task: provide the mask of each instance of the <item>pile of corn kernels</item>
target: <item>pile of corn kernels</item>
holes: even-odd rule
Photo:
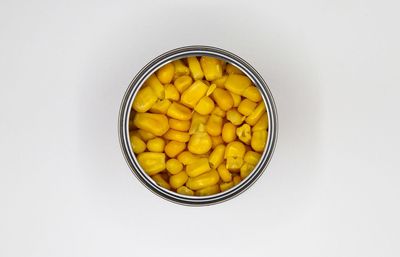
[[[268,135],[268,118],[264,103],[259,91],[245,74],[236,67],[224,61],[208,56],[191,57],[174,61],[165,65],[149,77],[137,93],[132,105],[132,110],[129,123],[131,147],[144,171],[161,187],[174,191],[180,194],[201,196],[212,195],[229,189],[238,184],[251,173],[259,161],[266,144]]]

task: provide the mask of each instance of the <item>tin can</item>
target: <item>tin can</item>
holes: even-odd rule
[[[278,127],[277,112],[273,97],[266,83],[258,72],[249,64],[244,60],[238,56],[225,50],[219,48],[208,46],[195,45],[178,48],[167,52],[157,57],[140,70],[131,82],[123,98],[120,109],[118,125],[120,145],[124,156],[132,172],[144,186],[157,195],[172,202],[184,205],[197,206],[209,205],[223,202],[239,195],[247,189],[262,175],[271,159],[276,145]],[[259,89],[266,107],[268,118],[268,138],[265,149],[259,162],[250,175],[239,184],[226,191],[214,195],[206,196],[192,196],[182,195],[158,186],[144,171],[139,164],[130,146],[129,127],[129,119],[131,112],[132,103],[138,91],[148,77],[164,65],[175,60],[192,56],[203,56],[205,55],[221,59],[236,66],[240,69],[251,79],[255,86]]]

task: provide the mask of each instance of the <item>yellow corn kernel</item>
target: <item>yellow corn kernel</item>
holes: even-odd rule
[[[212,57],[206,56],[202,56],[200,59],[201,68],[202,68],[205,78],[210,81],[217,79],[222,77],[222,69],[221,62],[217,59]]]
[[[177,193],[184,195],[193,196],[194,194],[194,192],[190,189],[185,186],[182,186],[177,189]]]
[[[210,86],[209,84],[209,87],[206,93],[206,96],[210,96],[214,91],[217,87],[215,84],[211,84]]]
[[[184,75],[184,76],[179,77],[174,81],[174,85],[179,92],[180,93],[184,92],[192,83],[193,81],[191,77],[189,76]]]
[[[206,115],[212,112],[215,106],[215,105],[212,99],[208,96],[204,96],[204,97],[200,99],[200,100],[195,107],[195,111],[202,115]]]
[[[239,140],[246,144],[250,144],[251,140],[251,127],[247,124],[246,123],[236,129],[236,135],[238,136]]]
[[[198,57],[193,56],[192,57],[188,57],[187,59],[189,67],[192,77],[196,80],[200,80],[202,79],[204,75],[199,62],[197,58]]]
[[[224,158],[225,149],[225,145],[221,144],[222,145],[218,145],[211,153],[208,160],[211,168],[215,169],[216,168],[223,162]]]
[[[219,145],[223,144],[223,140],[221,136],[213,136],[211,137],[212,143],[212,148],[214,149]]]
[[[195,177],[189,177],[186,183],[186,186],[191,189],[193,190],[197,190],[208,187],[209,186],[215,185],[217,184],[219,180],[219,176],[217,171],[216,170],[212,170]]]
[[[174,64],[170,63],[166,64],[156,71],[156,74],[160,82],[164,84],[167,84],[171,82],[174,76],[175,70]]]
[[[144,87],[139,90],[133,102],[132,106],[135,111],[140,112],[144,112],[148,111],[157,100],[157,96],[151,87]]]
[[[206,158],[199,158],[192,163],[187,165],[186,167],[186,171],[187,175],[191,177],[195,177],[200,175],[210,170],[211,170],[208,159]]]
[[[222,117],[215,115],[211,115],[208,120],[206,124],[206,130],[209,135],[213,136],[217,136],[221,134],[223,121]]]
[[[233,101],[233,107],[238,107],[240,104],[241,100],[241,96],[236,94],[229,91],[230,95],[231,94]]]
[[[226,117],[228,121],[229,121],[233,124],[237,126],[241,125],[245,119],[246,117],[242,115],[238,112],[236,108],[234,108],[232,109],[227,111]]]
[[[171,104],[171,102],[169,100],[165,99],[161,99],[154,103],[153,105],[150,109],[150,112],[155,113],[166,114],[168,109]]]
[[[254,151],[261,152],[264,150],[266,143],[268,135],[268,132],[265,130],[259,130],[261,131],[257,131],[253,132],[251,143],[251,147],[252,147]]]
[[[231,74],[238,74],[242,75],[244,74],[240,69],[233,65],[229,63],[227,64],[225,69],[226,73]]]
[[[223,163],[219,165],[217,170],[218,170],[219,175],[222,181],[224,182],[228,182],[232,180],[232,175],[228,169],[227,170],[226,165],[227,164]]]
[[[166,145],[164,149],[165,154],[169,157],[172,158],[173,158],[179,154],[186,148],[186,144],[182,142],[174,141],[169,141]]]
[[[194,133],[190,138],[188,145],[188,150],[193,153],[196,154],[204,154],[206,153],[211,149],[212,145],[212,141],[210,135],[205,132],[204,129],[204,125],[201,123],[199,126],[199,130]]]
[[[254,110],[246,119],[246,123],[247,123],[252,126],[256,124],[257,122],[265,112],[266,111],[265,107],[264,102],[260,102]]]
[[[244,163],[240,169],[240,175],[243,179],[247,177],[254,169],[255,166],[251,164],[247,163]]]
[[[168,172],[174,175],[177,174],[183,170],[183,165],[179,160],[172,158],[173,159],[169,159],[166,163],[166,168]]]
[[[257,122],[252,128],[252,131],[267,130],[268,126],[268,117],[266,112],[264,112],[264,113]]]
[[[151,176],[156,174],[164,170],[165,168],[165,158],[166,158],[164,153],[144,152],[137,155],[137,159],[140,165],[147,174]]]
[[[134,118],[134,124],[137,128],[145,130],[157,136],[160,136],[167,132],[169,128],[168,119],[164,114],[142,113],[136,113],[136,114]]]
[[[146,143],[139,137],[135,135],[131,135],[130,137],[130,141],[131,147],[134,153],[137,154],[144,152],[146,148]]]
[[[213,98],[217,104],[222,110],[226,111],[232,108],[233,106],[233,99],[231,95],[227,90],[221,88],[217,88],[213,91],[212,96]]]
[[[157,137],[153,139],[150,139],[147,143],[147,149],[152,152],[163,152],[164,150],[165,145],[165,141],[161,138]]]
[[[225,117],[226,113],[225,111],[220,108],[221,107],[216,106],[212,112],[212,114],[222,117]]]
[[[243,96],[250,100],[254,102],[258,102],[262,100],[262,98],[259,89],[258,89],[254,86],[250,86],[244,90],[242,94],[242,96]]]
[[[233,179],[234,186],[238,185],[242,180],[240,176],[234,176]]]
[[[259,161],[261,157],[261,154],[253,151],[247,151],[244,157],[244,161],[247,163],[251,164],[255,166]]]
[[[188,151],[185,151],[181,153],[177,156],[178,161],[182,163],[184,165],[188,165],[194,162],[199,159],[199,157],[195,155]]]
[[[237,109],[239,113],[243,114],[244,116],[248,116],[253,112],[257,105],[258,104],[248,99],[243,99],[245,100],[242,100]]]
[[[182,120],[172,119],[173,118],[169,119],[169,124],[170,128],[176,130],[180,131],[184,131],[185,132],[189,130],[190,126],[190,121],[186,120]]]
[[[234,74],[230,74],[227,79],[225,83],[225,88],[233,93],[240,95],[245,91],[245,89],[251,85],[251,81],[247,76],[243,75]]]
[[[224,88],[224,85],[226,80],[228,76],[227,75],[223,75],[222,77],[212,81],[212,83],[216,85],[216,86],[220,88]]]
[[[172,129],[169,129],[163,136],[165,139],[175,141],[181,142],[185,143],[189,141],[190,137],[188,133]]]
[[[156,136],[150,132],[147,131],[142,129],[138,129],[140,130],[137,130],[137,132],[141,139],[146,142],[151,139],[155,138]]]
[[[183,60],[176,60],[172,62],[174,66],[175,74],[179,76],[185,75],[189,75],[190,74],[190,70],[189,69],[182,61]]]
[[[156,95],[159,99],[164,99],[165,97],[165,89],[163,85],[161,83],[156,76],[156,75],[153,74],[147,79],[146,84],[147,85],[152,88]]]
[[[195,191],[195,195],[198,196],[206,196],[215,194],[220,192],[220,188],[219,185],[216,184],[205,188],[200,189]]]
[[[160,186],[166,189],[170,190],[171,188],[167,181],[163,178],[161,174],[157,174],[153,176],[152,175],[152,179]]]
[[[204,127],[208,119],[208,116],[206,115],[202,115],[196,112],[194,112],[192,118],[190,128],[189,130],[189,134],[193,134],[199,131],[200,131],[200,125],[202,125],[202,127],[201,127],[205,132]]]
[[[244,163],[243,158],[239,157],[227,157],[226,160],[226,168],[231,171],[236,172],[238,172]]]
[[[225,149],[225,151],[224,158],[231,157],[239,157],[243,158],[245,154],[246,150],[246,148],[244,144],[241,142],[239,141],[229,142]]]
[[[167,115],[172,118],[180,120],[190,120],[192,115],[192,111],[188,108],[176,102],[173,102],[170,106],[167,111]]]
[[[171,176],[169,180],[171,187],[176,189],[184,185],[186,182],[188,178],[188,175],[183,171],[182,171],[177,174]]]
[[[229,122],[228,122],[223,125],[222,134],[222,138],[225,143],[228,143],[234,141],[236,138],[236,126]]]
[[[206,84],[199,80],[197,80],[184,91],[181,96],[181,103],[191,108],[194,108],[201,98],[206,95],[208,88]]]
[[[165,99],[167,99],[173,101],[179,101],[180,97],[180,93],[179,92],[175,86],[171,84],[167,84],[166,86],[165,84]]]
[[[233,187],[234,186],[234,182],[232,181],[226,183],[222,183],[218,186],[220,186],[220,191],[223,192]]]

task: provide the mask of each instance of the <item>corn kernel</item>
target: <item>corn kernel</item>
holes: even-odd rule
[[[161,138],[157,137],[153,139],[150,139],[147,143],[147,149],[151,152],[162,152],[164,151],[165,141]]]
[[[244,157],[246,150],[245,145],[242,143],[238,141],[233,141],[235,142],[231,142],[226,146],[225,151],[224,158],[231,157]]]
[[[167,115],[172,118],[180,120],[190,120],[192,115],[192,111],[188,108],[176,102],[173,102],[170,106],[167,111]]]
[[[234,186],[238,185],[242,180],[240,176],[234,176],[233,179]]]
[[[171,176],[169,180],[171,187],[176,189],[184,185],[186,182],[188,178],[188,175],[183,171],[182,171],[177,174]]]
[[[160,136],[167,132],[169,128],[168,119],[164,114],[142,113],[136,113],[136,114],[134,118],[134,125],[138,128],[145,130],[157,136]]]
[[[240,95],[245,91],[245,89],[251,85],[251,81],[247,76],[243,75],[234,74],[230,74],[227,79],[225,83],[225,88],[232,92],[233,93]]]
[[[232,180],[232,175],[228,169],[227,170],[226,165],[227,164],[223,163],[217,167],[219,168],[217,169],[220,177],[223,182],[228,182]]]
[[[157,100],[157,96],[151,87],[144,87],[139,90],[133,102],[132,106],[135,111],[140,112],[145,112],[149,110]]]
[[[140,137],[133,135],[131,135],[130,138],[131,147],[134,153],[136,154],[144,152],[146,148],[146,145]]]
[[[181,186],[183,187],[179,187],[177,190],[177,193],[184,195],[193,196],[194,194],[194,192],[190,189],[185,186]]]
[[[217,171],[216,170],[212,170],[195,177],[189,177],[186,183],[186,186],[191,189],[193,190],[197,190],[208,187],[209,186],[215,185],[217,184],[219,180],[219,176]]]
[[[244,161],[247,163],[251,164],[255,166],[259,161],[261,157],[261,154],[253,151],[247,151],[244,157]]]
[[[200,80],[202,79],[204,75],[199,62],[197,58],[198,57],[193,56],[192,57],[188,57],[187,59],[189,67],[192,77],[196,80]]]
[[[159,99],[164,99],[165,97],[165,89],[163,85],[161,83],[156,76],[156,75],[152,74],[147,80],[145,84],[152,88],[156,95]]]
[[[199,131],[194,133],[190,138],[188,145],[188,150],[193,153],[196,154],[202,154],[206,153],[211,149],[212,145],[212,141],[210,135],[203,131],[204,129],[200,129]],[[202,123],[201,125],[200,123],[200,128],[203,127]]]
[[[209,84],[209,87],[206,93],[206,96],[210,96],[214,91],[217,87],[215,84],[211,84],[210,86]]]
[[[168,157],[173,158],[183,151],[186,147],[186,144],[182,142],[175,141],[171,141],[165,146],[164,151],[165,153]]]
[[[191,177],[195,177],[200,175],[210,170],[211,170],[208,159],[206,158],[199,158],[192,163],[187,165],[186,167],[186,171],[187,175]]]
[[[201,68],[202,68],[205,78],[210,81],[217,79],[222,77],[222,68],[221,64],[219,60],[215,58],[207,56],[202,56],[200,59]]]
[[[221,191],[219,185],[216,184],[205,188],[200,189],[195,191],[195,195],[198,196],[206,196],[215,194]]]
[[[242,95],[248,99],[254,102],[258,102],[262,100],[261,94],[260,93],[258,89],[254,86],[249,86],[249,87],[245,89]]]
[[[233,107],[238,107],[240,105],[241,101],[241,96],[236,94],[229,91],[230,95],[231,94],[233,101]]]
[[[248,124],[244,123],[240,128],[239,126],[236,130],[236,135],[238,136],[239,140],[246,144],[250,144],[251,140],[251,128]]]
[[[167,99],[173,101],[179,101],[180,99],[180,94],[176,87],[175,86],[171,84],[167,84],[166,86],[165,84],[165,99]]]
[[[231,74],[238,74],[242,75],[244,74],[240,69],[233,65],[229,63],[226,66],[226,73]]]
[[[196,112],[194,112],[192,118],[190,127],[189,132],[189,134],[193,134],[201,130],[203,133],[205,130],[205,125],[208,119],[208,116],[206,115],[202,115]]]
[[[137,155],[137,159],[140,165],[147,174],[151,176],[156,174],[164,170],[165,168],[165,154],[163,153],[144,152]]]
[[[195,155],[188,151],[185,151],[181,153],[177,156],[178,161],[185,165],[188,165],[194,162],[199,159],[199,157]]]
[[[173,118],[169,119],[169,124],[170,128],[176,130],[185,132],[189,130],[190,126],[190,121],[186,120],[182,120],[172,119]]]
[[[214,99],[217,104],[222,110],[226,111],[232,108],[233,104],[233,99],[231,95],[227,90],[220,88],[216,88],[212,94],[213,99]]]
[[[237,110],[237,109],[234,108],[227,111],[226,116],[227,120],[231,122],[233,124],[237,126],[241,125],[245,119],[246,117],[240,114]]]
[[[209,159],[210,167],[214,169],[216,168],[223,162],[224,158],[225,149],[225,145],[218,145],[211,153],[209,157]]]
[[[244,99],[239,105],[237,109],[239,113],[243,114],[244,116],[248,116],[253,112],[257,105],[258,104],[248,99]]]
[[[266,143],[268,135],[268,132],[265,130],[259,130],[261,131],[257,131],[253,132],[251,143],[251,147],[255,150],[253,151],[261,152],[264,150]]]
[[[226,160],[226,168],[231,171],[236,172],[238,172],[244,163],[243,158],[239,157],[227,157]]]
[[[212,112],[211,114],[213,114],[221,117],[225,117],[226,113],[225,111],[220,108],[221,107],[216,106]]]
[[[175,73],[177,76],[188,75],[190,74],[190,70],[189,69],[182,61],[183,60],[176,60],[172,62],[174,66]]]
[[[266,112],[264,112],[264,113],[259,119],[256,124],[252,127],[252,131],[267,130],[268,128],[268,117]]]
[[[194,108],[201,98],[206,95],[208,88],[206,84],[199,80],[197,80],[184,91],[181,96],[181,103],[191,108]]]
[[[221,136],[213,136],[211,137],[212,143],[212,148],[214,149],[219,145],[223,144],[223,140]]]
[[[174,175],[177,174],[183,170],[183,165],[179,160],[172,158],[173,159],[169,159],[166,163],[166,168],[168,172]]]
[[[142,129],[139,129],[138,131],[137,129],[137,133],[142,140],[146,142],[151,139],[155,138],[156,136],[150,132],[147,131]]]
[[[247,177],[254,169],[255,166],[251,164],[247,163],[244,163],[240,169],[240,175],[243,179]]]
[[[224,85],[226,80],[228,76],[227,75],[223,75],[222,77],[212,81],[212,83],[216,85],[216,86],[220,88],[224,88]]]
[[[252,113],[246,119],[246,123],[247,123],[252,126],[254,126],[261,117],[265,112],[266,111],[265,107],[264,102],[260,102]]]
[[[165,114],[166,114],[168,109],[171,104],[171,102],[169,100],[165,99],[161,99],[154,103],[153,105],[150,109],[150,112],[154,113]]]
[[[212,99],[208,96],[204,96],[204,97],[200,99],[200,100],[195,107],[195,111],[202,115],[206,115],[212,112],[215,106],[215,105]]]
[[[175,69],[174,64],[170,63],[166,64],[156,71],[156,74],[160,82],[164,84],[167,84],[171,82],[174,76]]]
[[[206,130],[209,135],[213,136],[217,136],[221,134],[223,121],[222,117],[215,115],[211,115],[208,120],[206,124]]]
[[[186,75],[179,77],[174,81],[174,85],[179,92],[180,93],[184,92],[192,83],[193,81],[191,77],[189,76],[184,76]]]
[[[188,133],[172,129],[169,129],[163,136],[165,139],[175,141],[181,142],[185,143],[189,141],[190,137]]]
[[[233,181],[229,181],[231,182],[222,183],[218,186],[220,186],[220,191],[223,192],[233,187],[234,186],[234,182]]]
[[[222,138],[225,143],[228,143],[234,141],[236,138],[236,126],[229,122],[228,122],[223,125],[222,134]]]
[[[166,189],[170,190],[171,188],[167,181],[163,178],[161,174],[157,174],[153,176],[152,175],[152,179],[160,186]]]

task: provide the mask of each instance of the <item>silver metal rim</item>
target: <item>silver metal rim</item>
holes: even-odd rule
[[[167,52],[155,58],[144,67],[138,73],[131,82],[123,98],[120,108],[118,126],[120,145],[124,156],[132,172],[144,186],[157,195],[169,201],[183,205],[196,206],[201,206],[214,204],[223,202],[239,195],[251,186],[263,173],[271,160],[277,141],[278,127],[277,112],[273,97],[267,84],[256,70],[244,60],[238,56],[225,50],[219,48],[208,46],[195,45],[178,48]],[[165,64],[174,60],[184,58],[190,56],[201,56],[203,55],[211,56],[222,59],[240,68],[253,82],[259,89],[266,106],[269,120],[269,134],[266,146],[260,161],[251,174],[247,177],[239,184],[228,190],[214,195],[198,197],[181,195],[158,186],[144,171],[140,166],[130,146],[129,129],[129,117],[132,103],[138,90],[152,73]]]

